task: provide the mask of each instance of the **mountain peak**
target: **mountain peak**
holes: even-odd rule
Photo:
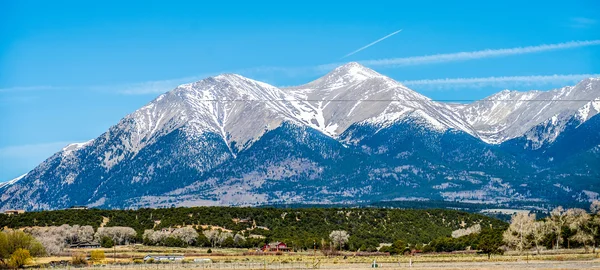
[[[375,78],[380,78],[384,77],[384,76],[356,62],[351,62],[340,66],[334,69],[322,77],[314,81],[309,83],[303,87],[317,88],[322,89],[331,89],[343,87],[352,84],[364,81],[368,79]]]
[[[362,65],[357,62],[350,62],[336,68],[327,75],[334,74],[340,76],[351,76],[357,79],[365,79],[373,77],[381,77],[382,75],[378,73],[373,70]]]

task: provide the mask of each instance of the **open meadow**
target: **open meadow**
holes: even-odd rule
[[[408,255],[380,256],[357,256],[349,251],[336,256],[326,256],[320,251],[292,252],[279,255],[247,255],[248,249],[230,248],[224,249],[218,248],[212,249],[212,253],[207,253],[208,249],[204,248],[177,248],[153,247],[138,245],[129,245],[110,248],[93,249],[105,251],[105,259],[76,266],[91,269],[153,270],[184,269],[337,269],[372,269],[375,261],[377,268],[394,269],[542,269],[600,269],[600,254],[586,253],[584,249],[555,250],[543,250],[539,256],[533,252],[525,253],[520,255],[515,252],[509,252],[503,255],[493,255],[489,260],[486,254],[436,253]],[[69,249],[63,256],[56,256],[36,258],[32,267],[70,269],[73,265],[74,255],[84,253],[89,256],[92,249]],[[183,260],[179,262],[144,262],[143,258],[148,255],[166,255],[164,254],[184,256]]]

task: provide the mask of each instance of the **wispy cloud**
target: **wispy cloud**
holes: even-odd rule
[[[398,58],[394,58],[357,61],[364,65],[374,67],[397,67],[432,64],[471,60],[487,58],[526,54],[583,47],[600,45],[600,40],[590,40],[588,41],[574,41],[552,44],[546,44],[534,46],[521,47],[498,49],[488,49],[476,51],[460,52],[444,54],[439,54]],[[333,63],[324,65],[318,66],[319,69],[328,70],[343,63]]]
[[[21,86],[4,88],[0,88],[0,93],[2,92],[29,91],[51,90],[64,89],[64,87],[60,87],[44,85],[39,85],[41,86]]]
[[[89,90],[104,91],[132,95],[154,94],[166,92],[181,84],[197,81],[207,77],[227,72],[240,74],[261,80],[266,76],[279,77],[283,76],[292,77],[321,75],[343,64],[342,62],[314,66],[292,67],[275,67],[264,66],[233,70],[224,72],[214,72],[193,76],[163,80],[157,80],[137,83],[80,87],[40,86],[0,88],[1,92],[66,89]],[[544,52],[600,45],[600,40],[587,40],[532,46],[496,49],[489,49],[474,51],[407,57],[369,60],[357,61],[363,65],[375,68],[390,68],[464,61],[506,56]],[[445,83],[456,85],[451,80]],[[513,77],[492,77],[496,78],[515,78]],[[560,76],[577,76],[575,75],[556,75]],[[536,77],[524,76],[523,78],[532,78]]]
[[[182,84],[197,81],[207,77],[217,75],[217,73],[209,73],[200,75],[173,79],[163,80],[159,80],[135,83],[113,85],[109,85],[95,86],[90,87],[91,90],[113,92],[129,95],[137,95],[150,94],[163,93],[174,88],[175,87]]]
[[[52,142],[35,144],[19,145],[8,146],[0,148],[0,158],[24,158],[33,157],[48,158],[54,153],[73,142],[63,141],[59,141],[57,142]]]
[[[381,38],[362,47],[354,51],[349,53],[341,58],[342,59],[355,54],[376,44],[398,33],[402,31],[402,29],[400,29]]]
[[[573,17],[575,18],[571,18],[571,27],[578,28],[585,28],[590,27],[596,24],[597,24],[598,21],[595,19],[588,18],[584,17]]]
[[[600,77],[600,74],[568,74],[564,75],[552,75],[530,76],[512,76],[490,77],[468,78],[454,78],[432,79],[416,80],[400,81],[404,84],[411,87],[428,90],[459,89],[489,87],[502,87],[506,88],[515,87],[534,87],[546,85],[562,85],[573,84],[587,78],[596,77]]]
[[[54,142],[20,145],[6,146],[0,148],[0,169],[3,173],[2,175],[4,179],[0,179],[0,182],[11,179],[9,177],[15,177],[27,172],[64,147],[71,143],[66,141],[57,141],[59,142]],[[5,174],[10,171],[14,173]]]

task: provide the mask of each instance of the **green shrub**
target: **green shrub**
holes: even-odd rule
[[[101,243],[100,241],[101,247],[106,248],[110,248],[114,247],[114,242],[112,238],[105,236],[101,238]]]
[[[28,250],[31,256],[42,256],[46,254],[44,247],[32,236],[19,230],[7,230],[0,233],[0,257],[3,259],[9,259],[14,252],[19,249],[23,249]]]

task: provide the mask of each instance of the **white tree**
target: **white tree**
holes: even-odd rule
[[[44,247],[49,255],[56,255],[64,251],[67,247],[69,241],[72,241],[73,234],[72,227],[68,225],[63,225],[58,227],[54,226],[45,227],[41,227],[25,228],[24,231],[30,234],[38,240]]]
[[[569,239],[575,242],[583,244],[586,253],[588,249],[588,244],[592,244],[594,237],[591,232],[591,222],[592,218],[585,210],[578,208],[574,208],[567,210],[566,215],[566,219],[570,229],[575,231],[575,234],[570,237]]]
[[[520,212],[512,216],[511,223],[509,227],[503,234],[503,238],[506,243],[511,247],[519,251],[520,254],[522,251],[531,247],[531,243],[530,236],[532,235],[535,221],[535,214],[531,214],[523,212]]]
[[[347,243],[349,238],[349,234],[345,231],[341,230],[335,230],[330,233],[329,237],[333,243],[339,247],[340,251],[345,243]]]
[[[102,227],[97,230],[95,237],[99,242],[103,237],[107,237],[112,239],[116,245],[129,244],[137,235],[136,231],[132,228],[128,227]]]
[[[155,244],[152,239],[153,238],[154,230],[150,229],[146,229],[143,234],[142,237],[142,238],[145,243],[148,243]]]
[[[72,244],[76,242],[78,242],[78,236],[77,232],[80,226],[78,225],[74,225],[73,227],[67,224],[64,224],[60,226],[59,225],[58,229],[63,238],[68,244]]]
[[[562,229],[566,224],[566,217],[565,215],[566,213],[565,209],[561,206],[557,207],[551,211],[550,215],[547,219],[550,228],[556,235],[556,242],[554,246],[555,249],[558,249],[563,241],[562,236]]]
[[[94,240],[94,236],[95,232],[92,226],[86,225],[88,226],[80,226],[77,231],[77,237],[79,242],[91,242]]]
[[[479,224],[474,224],[474,225],[469,227],[465,229],[460,229],[453,231],[451,235],[453,238],[457,238],[468,235],[472,234],[476,234],[480,233],[481,229],[481,225]]]
[[[217,239],[219,245],[222,245],[224,241],[228,238],[233,238],[233,234],[229,232],[221,232],[218,237],[218,241]]]
[[[173,237],[181,240],[189,245],[195,242],[199,236],[196,230],[192,228],[188,227],[182,227],[184,228],[179,228],[174,230],[171,234],[171,237]]]
[[[592,201],[592,202],[590,206],[590,210],[592,214],[598,214],[600,211],[600,201],[596,200]]]
[[[532,240],[535,246],[537,254],[539,255],[540,253],[542,243],[545,238],[551,230],[550,226],[548,222],[541,220],[543,221],[540,221],[534,222],[532,232]]]
[[[240,244],[245,242],[246,240],[246,239],[242,234],[236,233],[234,237],[234,243],[239,246]]]
[[[210,242],[212,247],[215,247],[219,240],[219,231],[215,230],[204,230],[203,233]]]
[[[149,239],[151,243],[156,244],[160,244],[164,242],[164,240],[170,236],[171,232],[167,230],[160,230],[158,231],[153,231]]]

